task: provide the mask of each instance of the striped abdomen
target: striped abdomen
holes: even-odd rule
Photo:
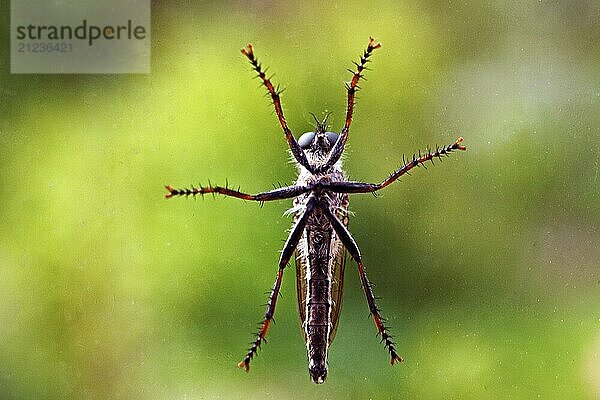
[[[326,380],[328,348],[333,339],[338,322],[342,299],[342,290],[345,261],[345,251],[329,222],[318,208],[308,222],[303,236],[298,245],[296,253],[298,305],[306,345],[310,375],[315,383],[322,383]]]

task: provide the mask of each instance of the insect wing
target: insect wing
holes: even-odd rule
[[[306,274],[309,267],[307,254],[308,252],[306,240],[306,235],[304,234],[297,246],[295,253],[296,277],[297,299],[298,309],[301,325],[301,330],[305,343],[307,339],[304,327],[306,321]]]
[[[332,302],[331,321],[332,327],[329,339],[329,343],[332,343],[336,333],[339,321],[340,312],[342,307],[343,293],[344,276],[346,260],[346,251],[342,243],[334,232],[331,253],[334,256],[332,260]],[[343,209],[338,212],[337,215],[345,226],[348,226],[349,219],[347,210]]]

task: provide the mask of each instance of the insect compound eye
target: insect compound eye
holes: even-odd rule
[[[329,142],[332,148],[334,146],[339,136],[337,133],[333,132],[326,132],[326,135]]]
[[[300,136],[299,140],[298,138],[298,143],[302,149],[306,149],[310,147],[315,137],[315,133],[313,132],[307,132]]]

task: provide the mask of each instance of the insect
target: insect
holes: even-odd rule
[[[255,55],[251,43],[241,50],[250,63],[270,95],[278,119],[294,160],[298,164],[299,176],[294,185],[252,195],[226,186],[201,186],[182,189],[166,186],[168,193],[166,197],[203,195],[214,193],[262,203],[268,201],[294,198],[293,207],[290,211],[294,216],[294,223],[280,256],[276,278],[269,297],[265,313],[259,330],[247,353],[238,366],[249,371],[251,361],[265,339],[273,318],[285,268],[293,255],[295,256],[298,305],[303,334],[306,344],[309,372],[313,382],[319,384],[325,381],[328,369],[328,349],[334,338],[341,309],[346,251],[356,263],[369,309],[382,343],[389,353],[391,364],[403,361],[397,350],[378,307],[358,246],[347,228],[349,218],[348,207],[349,195],[359,193],[373,193],[386,187],[414,168],[458,150],[465,150],[460,136],[454,143],[415,155],[396,170],[386,179],[380,183],[366,183],[347,180],[341,165],[341,157],[348,139],[359,82],[374,51],[382,46],[371,37],[365,50],[352,72],[352,80],[346,83],[347,99],[345,123],[339,134],[327,130],[327,114],[321,122],[313,115],[317,123],[314,131],[305,133],[296,140],[287,124],[280,101],[282,90],[273,84]]]

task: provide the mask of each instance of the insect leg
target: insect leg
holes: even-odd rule
[[[346,83],[347,95],[347,107],[345,124],[337,141],[332,149],[326,162],[319,170],[322,171],[326,170],[338,161],[343,152],[347,141],[349,130],[352,120],[355,101],[355,94],[360,88],[358,85],[359,80],[365,76],[361,73],[366,69],[366,64],[370,61],[369,58],[374,50],[381,47],[381,43],[376,43],[373,37],[370,38],[367,48],[360,59],[360,63],[354,63],[356,66],[356,71],[349,70],[353,75],[351,81]]]
[[[238,363],[238,367],[243,368],[248,372],[250,367],[250,362],[265,339],[270,324],[274,315],[276,303],[279,293],[283,276],[283,271],[290,259],[303,233],[307,221],[314,209],[315,200],[311,197],[306,205],[306,209],[301,218],[297,221],[290,234],[285,244],[279,260],[279,267],[276,279],[270,294],[263,321],[256,337],[243,360]]]
[[[172,186],[169,185],[165,187],[169,193],[164,196],[168,198],[179,196],[190,196],[203,195],[212,193],[216,193],[245,200],[259,201],[260,202],[293,198],[310,190],[310,188],[306,186],[299,186],[297,185],[280,188],[265,192],[262,192],[254,195],[241,192],[230,188],[226,186],[224,187],[217,186],[197,187],[182,189],[176,189]]]
[[[259,76],[271,97],[278,119],[282,128],[291,151],[296,161],[308,170],[314,172],[308,161],[304,152],[297,142],[288,126],[284,116],[280,100],[280,96],[283,90],[275,87],[267,76],[261,65],[258,61],[254,54],[252,45],[248,44],[246,47],[241,49],[242,54],[248,58],[253,68]]]
[[[366,274],[365,268],[363,264],[359,248],[348,230],[342,223],[331,211],[327,205],[320,206],[327,216],[335,231],[346,248],[358,265],[360,280],[365,293],[370,312],[379,333],[382,341],[389,352],[391,357],[390,362],[393,365],[395,361],[402,362],[402,357],[398,354],[388,330],[385,326],[383,317],[381,316],[380,311],[376,304],[374,295],[372,290],[372,286]]]
[[[429,151],[424,155],[418,157],[415,155],[412,160],[406,163],[400,168],[393,172],[389,177],[379,184],[356,182],[337,182],[323,183],[322,187],[337,193],[371,193],[384,188],[412,169],[434,158],[440,158],[456,150],[466,150],[465,146],[461,145],[463,138],[459,137],[455,142],[447,146],[441,148],[437,148],[434,152]]]

